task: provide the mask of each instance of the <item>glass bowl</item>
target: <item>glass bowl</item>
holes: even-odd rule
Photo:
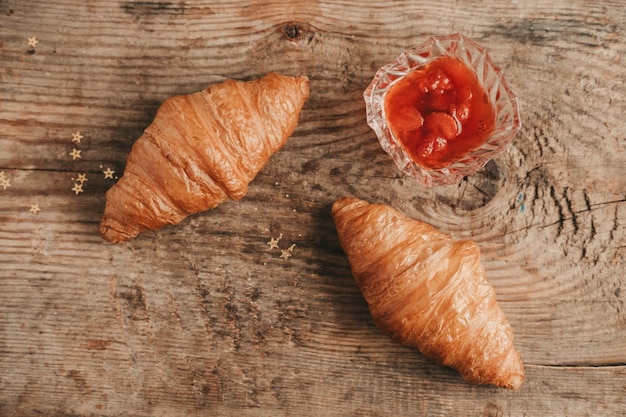
[[[364,93],[368,124],[375,132],[383,149],[389,154],[402,173],[426,187],[455,184],[464,177],[473,173],[482,168],[487,162],[503,153],[519,130],[521,126],[517,98],[506,83],[500,69],[494,64],[485,49],[470,39],[460,34],[430,37],[425,43],[405,51],[393,62],[381,68],[377,73]],[[495,111],[495,124],[491,135],[479,147],[439,168],[429,167],[413,159],[400,141],[396,138],[389,125],[385,113],[385,99],[386,95],[395,82],[413,70],[423,66],[440,56],[452,56],[462,61],[469,68],[474,71],[478,80],[488,97]]]

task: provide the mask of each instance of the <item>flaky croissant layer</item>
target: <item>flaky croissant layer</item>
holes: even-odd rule
[[[295,129],[301,109],[309,96],[309,81],[307,77],[291,77],[270,73],[262,78],[246,82],[228,80],[192,94],[173,97],[166,100],[158,110],[154,120],[134,144],[128,157],[124,175],[106,194],[106,205],[99,229],[103,238],[111,242],[119,242],[131,239],[144,230],[156,230],[168,224],[176,224],[189,215],[213,208],[227,199],[239,200],[246,194],[248,186],[270,157],[284,145]]]
[[[354,277],[367,302],[376,325],[389,336],[404,344],[415,347],[426,356],[441,364],[457,369],[467,382],[478,384],[489,384],[514,389],[519,388],[524,380],[524,367],[520,356],[513,346],[513,335],[511,326],[497,303],[493,289],[486,279],[478,248],[472,241],[458,241],[425,223],[411,219],[387,205],[371,204],[359,199],[344,197],[334,203],[332,210],[339,241],[348,257]]]

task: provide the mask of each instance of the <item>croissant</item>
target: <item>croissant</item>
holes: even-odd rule
[[[370,312],[377,327],[392,338],[403,344],[417,348],[422,354],[438,363],[456,369],[466,381],[476,384],[490,384],[511,389],[519,389],[524,379],[523,363],[520,356],[513,346],[512,328],[496,301],[494,290],[486,280],[478,246],[470,241],[458,241],[425,223],[408,218],[388,205],[368,203],[359,199],[342,197],[333,204],[332,213],[341,247],[347,255],[355,280],[369,306]]]
[[[154,120],[134,144],[128,157],[124,174],[116,184],[107,191],[105,208],[98,231],[105,240],[116,243],[129,240],[146,230],[157,230],[168,224],[177,224],[189,215],[213,208],[228,199],[239,200],[246,194],[248,185],[263,167],[269,158],[284,145],[295,129],[301,109],[309,96],[309,81],[307,77],[291,77],[270,73],[262,78],[246,82],[228,80],[192,94],[172,97],[166,100],[158,110]]]

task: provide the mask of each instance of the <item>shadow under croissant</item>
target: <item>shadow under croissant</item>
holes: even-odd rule
[[[323,280],[325,285],[320,286],[321,290],[326,290],[325,295],[331,299],[333,308],[346,307],[338,313],[339,321],[347,320],[352,321],[362,321],[367,313],[367,320],[371,322],[366,304],[350,271],[350,265],[339,243],[331,214],[331,203],[316,206],[312,216],[312,230],[316,231],[315,240],[310,242],[315,251],[315,257],[307,263],[313,274]]]

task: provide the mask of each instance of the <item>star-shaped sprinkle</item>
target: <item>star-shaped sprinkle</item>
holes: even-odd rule
[[[282,232],[277,239],[272,237],[269,242],[266,243],[270,246],[270,249],[277,249],[279,248],[278,244],[280,240],[282,237]]]
[[[0,188],[1,186],[3,190],[6,190],[6,188],[11,186],[10,181],[11,180],[5,177],[4,171],[0,171]]]
[[[71,190],[75,192],[76,196],[77,195],[82,192],[84,192],[82,183],[75,183],[72,189]]]
[[[71,153],[70,151],[69,155],[73,157],[72,158],[73,160],[80,159],[81,157],[81,150],[79,150],[75,148],[73,148]]]
[[[81,174],[78,174],[78,175],[75,181],[81,184],[82,184],[87,181],[88,181],[86,172]]]
[[[80,145],[81,139],[85,136],[81,135],[80,131],[75,132],[77,133],[72,133],[73,139],[72,137],[72,142],[74,142]]]
[[[34,48],[39,42],[36,38],[35,36],[28,38],[28,46],[30,46]]]
[[[102,171],[105,179],[114,179],[113,174],[116,172],[110,169],[112,168],[108,167],[107,168],[105,171]]]
[[[11,186],[10,181],[10,179],[4,177],[0,177],[0,188],[1,186],[3,190],[6,190],[6,188]]]
[[[31,204],[31,206],[29,210],[32,214],[37,215],[41,210],[38,203],[34,203],[36,204]]]
[[[281,253],[280,257],[284,259],[285,261],[289,259],[292,255],[293,251],[295,247],[295,244],[292,244],[289,248],[282,250],[281,249]]]
[[[272,237],[269,242],[266,243],[270,246],[270,249],[277,249],[279,248],[278,243],[279,240],[275,238]]]

